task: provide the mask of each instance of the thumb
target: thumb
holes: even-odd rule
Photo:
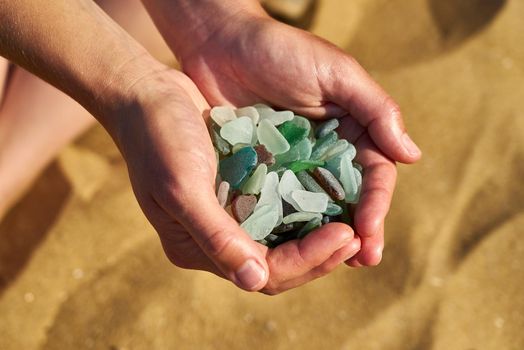
[[[399,107],[393,100],[352,57],[344,54],[327,71],[327,75],[322,76],[325,92],[330,100],[344,109],[363,126],[367,128],[368,132],[376,145],[389,157],[394,160],[405,163],[413,163],[421,157],[421,152],[406,132]]]
[[[263,251],[256,242],[251,239],[233,218],[229,216],[219,204],[215,194],[212,190],[202,190],[198,196],[193,195],[191,200],[186,197],[182,218],[178,215],[181,221],[196,242],[213,263],[222,271],[224,275],[242,289],[249,291],[256,291],[261,289],[267,284],[269,273]]]

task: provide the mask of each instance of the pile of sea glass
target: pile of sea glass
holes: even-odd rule
[[[350,222],[346,204],[358,202],[362,180],[362,169],[359,164],[352,162],[356,155],[356,148],[346,140],[339,138],[335,129],[340,125],[337,119],[328,120],[316,126],[307,119],[290,111],[276,111],[262,103],[253,106],[236,109],[224,106],[215,107],[209,112],[213,122],[210,130],[218,161],[217,184],[217,197],[220,203],[253,239],[265,245],[273,247],[292,239],[301,238],[322,225],[331,222]]]

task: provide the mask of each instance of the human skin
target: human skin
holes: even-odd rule
[[[406,133],[398,106],[352,57],[333,45],[309,33],[286,25],[269,18],[256,0],[219,1],[215,0],[193,1],[143,0],[157,26],[181,63],[183,70],[195,83],[207,100],[213,105],[229,104],[239,106],[262,102],[288,109],[315,119],[340,116],[342,125],[338,131],[357,146],[358,154],[357,161],[365,167],[361,199],[355,210],[354,220],[356,234],[361,238],[362,246],[360,252],[347,263],[352,266],[375,265],[381,261],[384,239],[384,219],[389,209],[396,178],[395,161],[411,163],[419,159],[422,154]]]
[[[271,295],[300,285],[329,272],[338,265],[356,254],[360,248],[360,240],[346,224],[328,224],[302,240],[289,242],[275,249],[270,250],[250,240],[233,219],[219,206],[214,193],[215,158],[202,113],[210,107],[199,89],[203,91],[210,102],[215,103],[208,89],[198,87],[184,74],[170,70],[156,61],[139,45],[117,26],[90,1],[55,1],[51,3],[24,0],[15,2],[0,1],[0,22],[5,24],[0,31],[0,54],[47,80],[78,101],[100,121],[112,136],[127,162],[133,189],[144,212],[158,232],[168,258],[179,267],[206,270],[229,279],[245,290],[261,290]],[[361,156],[367,173],[373,174],[372,169],[384,167],[371,156],[369,165]],[[317,110],[330,110],[333,115],[344,110],[328,105],[312,107]],[[362,147],[362,155],[378,153],[374,147]],[[353,122],[354,138],[363,129]],[[206,17],[195,8],[193,15]],[[153,8],[162,9],[163,2],[158,2]],[[366,145],[364,133],[358,144]],[[212,1],[201,1],[202,5],[213,5]],[[194,34],[199,41],[204,31]],[[363,202],[367,196],[374,197],[363,191]],[[315,116],[313,109],[306,114]],[[283,107],[283,103],[273,102]]]
[[[91,1],[60,1],[46,2],[24,0],[15,2],[0,1],[0,21],[4,24],[0,30],[0,54],[49,82],[70,95],[98,119],[113,138],[127,162],[132,185],[140,205],[146,215],[158,232],[169,259],[180,267],[205,270],[227,278],[246,290],[259,290],[272,294],[294,287],[327,273],[360,250],[360,242],[349,227],[341,224],[328,225],[301,241],[290,242],[272,251],[251,240],[239,226],[219,205],[214,192],[216,161],[202,113],[210,107],[193,82],[184,74],[170,69],[154,60],[147,52],[116,25]],[[268,265],[280,266],[269,274]]]
[[[75,101],[61,91],[20,67],[11,64],[9,83],[5,84],[8,61],[0,57],[0,220],[22,196],[41,172],[55,157],[62,148],[96,122],[89,112]],[[150,53],[161,62],[174,62],[173,54],[167,46],[139,0],[97,0],[97,4],[115,21]],[[5,93],[1,90],[5,86]]]

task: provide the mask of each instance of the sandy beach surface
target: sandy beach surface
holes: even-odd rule
[[[101,127],[95,127],[63,151],[0,225],[0,349],[334,349],[524,349],[524,110],[524,2],[520,0],[347,0],[319,0],[308,29],[350,51],[399,102],[412,135],[424,151],[424,159],[415,166],[399,166],[399,179],[393,205],[387,220],[385,258],[379,267],[362,269],[338,268],[332,275],[276,297],[241,292],[231,284],[206,273],[186,271],[171,266],[163,254],[157,236],[139,209],[132,192],[123,160]]]

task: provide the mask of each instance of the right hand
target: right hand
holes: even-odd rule
[[[203,113],[209,106],[192,81],[183,73],[165,68],[142,78],[131,88],[134,102],[125,111],[125,116],[119,118],[115,128],[110,129],[127,163],[132,186],[141,208],[158,233],[167,256],[172,263],[183,268],[205,270],[230,280],[242,289],[275,294],[300,285],[328,273],[338,265],[356,254],[360,248],[360,242],[347,225],[333,223],[322,227],[302,240],[291,241],[274,249],[268,249],[250,238],[219,204],[215,193],[216,159],[205,121],[202,117]]]

